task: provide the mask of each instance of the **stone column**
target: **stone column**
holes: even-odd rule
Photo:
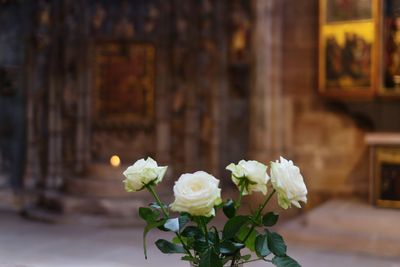
[[[200,148],[199,145],[200,137],[199,133],[201,128],[200,122],[199,99],[199,94],[204,89],[200,87],[198,81],[199,77],[198,72],[199,59],[198,55],[200,52],[200,37],[198,29],[199,17],[196,15],[190,14],[191,10],[200,9],[200,1],[191,1],[190,8],[185,10],[185,12],[189,25],[189,29],[187,34],[186,52],[187,59],[186,66],[186,77],[187,81],[185,85],[185,100],[186,104],[185,121],[185,142],[184,146],[185,152],[185,169],[191,172],[199,169],[201,165],[199,159]],[[193,51],[198,51],[197,53],[193,53]]]
[[[194,171],[199,168],[199,119],[198,96],[199,89],[197,81],[198,57],[198,53],[192,51],[199,51],[198,15],[193,13],[193,10],[199,10],[200,2],[191,0],[185,1],[173,0],[174,35],[173,44],[173,67],[174,77],[173,83],[175,88],[173,93],[174,111],[173,133],[175,141],[175,146],[181,146],[174,149],[180,152],[174,152],[174,165],[178,172],[186,171],[184,172]]]
[[[159,8],[165,12],[161,16],[161,23],[166,30],[160,33],[160,40],[157,46],[157,60],[156,73],[157,77],[156,81],[155,102],[156,144],[156,158],[159,163],[169,165],[171,161],[171,97],[170,93],[172,85],[171,72],[170,64],[166,63],[171,61],[171,56],[169,52],[172,47],[169,36],[172,27],[171,22],[171,11],[170,2],[164,0]]]
[[[76,62],[77,70],[77,114],[76,137],[76,156],[75,173],[84,173],[90,164],[90,134],[91,120],[90,122],[91,102],[90,91],[92,83],[92,76],[91,72],[92,66],[90,66],[92,59],[92,55],[90,52],[93,48],[88,40],[89,36],[89,14],[87,1],[81,1],[77,6],[82,10],[80,19],[78,22],[82,22],[83,27],[78,27],[76,34],[77,36],[77,44],[81,46],[80,50],[74,51],[79,58]]]
[[[34,60],[33,58],[34,50],[31,44],[28,49],[27,58],[27,64],[26,79],[27,89],[26,96],[27,100],[26,105],[27,141],[27,151],[26,168],[24,180],[24,187],[27,189],[33,189],[35,185],[40,174],[39,165],[39,159],[37,149],[35,131],[35,127],[34,123],[35,117],[34,89],[33,86],[36,82],[34,72]]]
[[[52,37],[53,43],[51,47],[50,58],[49,80],[48,101],[48,145],[47,160],[48,166],[47,165],[46,189],[53,189],[61,186],[61,179],[62,149],[61,145],[62,141],[61,114],[61,99],[63,79],[62,74],[62,61],[61,57],[62,41],[63,39],[61,34],[62,22],[61,10],[62,6],[60,2],[54,0],[53,5],[53,20]]]
[[[32,41],[27,45],[28,49],[26,66],[27,86],[26,92],[27,102],[26,114],[27,120],[27,148],[26,169],[24,181],[24,185],[26,189],[34,189],[38,183],[43,187],[45,183],[44,175],[47,171],[47,113],[45,100],[48,89],[48,80],[49,72],[48,67],[49,63],[50,51],[52,43],[51,33],[52,25],[46,20],[40,20],[44,17],[50,17],[52,12],[52,4],[39,1],[33,5],[32,12],[32,25],[34,26],[29,27]]]
[[[268,162],[276,158],[283,152],[285,140],[285,113],[282,92],[282,28],[283,1],[279,0],[254,0],[255,20],[255,25],[253,37],[253,45],[254,49],[253,64],[254,68],[253,75],[253,81],[250,99],[250,154],[252,158],[265,162]]]
[[[212,133],[210,143],[210,171],[219,178],[221,172],[224,168],[225,159],[224,148],[227,144],[225,138],[227,135],[227,113],[229,113],[227,100],[228,96],[227,67],[228,63],[227,38],[226,34],[227,34],[226,26],[227,16],[226,11],[227,5],[227,1],[214,1],[214,21],[215,29],[213,29],[213,37],[216,47],[212,54],[213,58],[212,62],[215,64],[212,75],[210,92],[211,102]]]

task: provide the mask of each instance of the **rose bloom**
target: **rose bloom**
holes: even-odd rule
[[[301,208],[299,201],[306,203],[307,201],[307,189],[302,176],[298,167],[294,165],[290,159],[289,161],[282,157],[280,157],[280,163],[278,160],[275,162],[271,162],[271,181],[274,188],[278,194],[278,202],[281,207],[285,209],[289,208],[292,204],[299,208]]]
[[[133,192],[142,190],[145,186],[151,183],[157,184],[162,181],[167,169],[167,166],[158,166],[157,162],[149,157],[145,160],[141,159],[137,161],[131,166],[126,169],[122,174],[127,178],[123,181],[125,185],[125,190],[129,192]]]
[[[231,171],[232,175],[231,177],[233,182],[239,187],[239,182],[240,184],[241,179],[248,179],[249,182],[247,187],[244,188],[243,195],[247,195],[253,192],[262,192],[265,196],[267,193],[267,184],[270,178],[267,173],[267,166],[257,161],[251,160],[248,161],[242,160],[236,165],[232,163],[225,168]]]
[[[198,171],[192,174],[184,174],[176,181],[173,189],[175,197],[175,201],[171,205],[171,210],[178,212],[186,212],[194,216],[204,216],[208,217],[216,215],[215,214],[214,206],[219,204],[222,202],[221,197],[221,189],[218,188],[219,180],[204,171]]]

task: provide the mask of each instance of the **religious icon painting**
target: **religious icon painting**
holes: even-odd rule
[[[374,203],[378,206],[396,208],[400,208],[400,147],[380,147],[376,149],[375,157],[374,176],[374,180],[373,189],[374,187],[373,198]]]
[[[376,52],[377,16],[378,0],[320,0],[319,48],[319,90],[323,95],[342,98],[355,97],[368,97],[373,95],[376,82],[376,73],[377,67]]]
[[[150,43],[143,43],[124,41],[106,41],[95,44],[94,69],[93,108],[94,122],[103,125],[115,125],[150,124],[154,117],[154,98],[155,76],[155,46]]]
[[[400,96],[400,0],[381,0],[380,12],[382,15],[381,28],[380,30],[381,34],[380,38],[381,42],[380,53],[381,66],[380,70],[381,81],[378,92],[382,96]]]

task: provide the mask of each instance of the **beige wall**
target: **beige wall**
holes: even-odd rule
[[[356,126],[356,122],[342,111],[338,112],[329,108],[329,101],[320,96],[317,92],[317,63],[318,5],[317,0],[298,1],[292,0],[273,0],[269,1],[255,0],[256,23],[254,33],[254,83],[251,97],[252,123],[251,133],[252,145],[250,153],[253,158],[266,162],[281,155],[294,160],[300,167],[304,176],[310,192],[308,207],[312,207],[332,197],[350,197],[357,196],[367,200],[368,186],[368,166],[366,150],[363,139],[364,131]]]
[[[283,75],[282,73],[283,94],[285,110],[289,110],[291,121],[288,129],[292,134],[291,139],[291,146],[288,150],[290,155],[300,165],[310,191],[310,202],[315,204],[334,196],[351,196],[355,194],[363,196],[366,201],[368,186],[368,172],[366,150],[363,139],[364,132],[356,126],[355,122],[348,116],[328,110],[326,100],[317,94],[317,63],[318,5],[317,0],[298,1],[286,0],[284,4],[283,25],[282,60]]]

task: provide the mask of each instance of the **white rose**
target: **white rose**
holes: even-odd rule
[[[171,205],[171,210],[179,212],[187,212],[194,216],[204,216],[208,217],[216,215],[215,214],[214,206],[221,204],[221,189],[218,188],[219,180],[204,171],[198,171],[192,174],[184,174],[176,181],[173,189],[175,197],[175,201]]]
[[[267,173],[267,166],[257,161],[252,160],[248,161],[242,160],[236,165],[232,163],[225,168],[231,171],[232,175],[231,177],[233,182],[238,186],[240,191],[240,183],[242,179],[248,179],[248,186],[244,188],[243,195],[251,194],[253,192],[262,192],[265,196],[267,193],[267,184],[270,178]]]
[[[125,190],[129,192],[133,192],[142,190],[145,186],[151,183],[157,184],[162,181],[167,169],[167,166],[158,166],[157,162],[152,159],[149,156],[146,160],[142,159],[138,160],[131,166],[126,169],[122,174],[127,178],[123,181],[125,185]]]
[[[282,157],[280,157],[280,161],[271,162],[271,181],[274,188],[278,194],[278,203],[282,208],[287,209],[292,204],[299,208],[301,208],[299,201],[306,203],[307,201],[307,189],[302,176],[298,167],[294,165],[292,161],[289,161]]]

